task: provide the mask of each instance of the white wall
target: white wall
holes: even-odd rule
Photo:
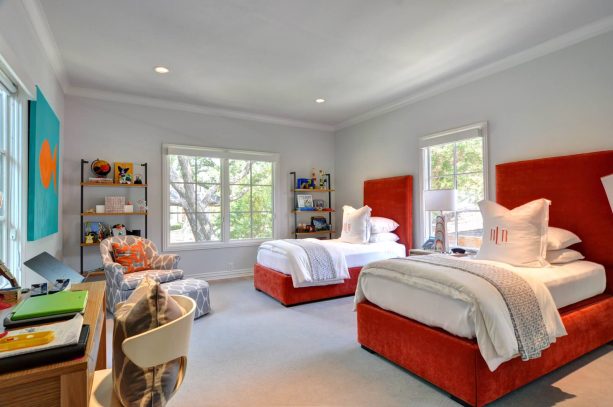
[[[162,144],[167,143],[213,147],[221,147],[280,153],[280,176],[283,205],[277,215],[283,237],[289,237],[290,182],[288,172],[294,170],[303,175],[309,174],[312,167],[328,170],[333,174],[334,142],[333,135],[327,132],[204,115],[200,114],[71,96],[66,96],[64,183],[64,258],[71,267],[79,268],[79,251],[80,159],[104,159],[108,161],[149,162],[149,236],[161,250],[162,232]],[[188,275],[202,275],[230,271],[228,263],[233,263],[232,269],[239,272],[252,268],[256,255],[256,246],[251,247],[197,250],[177,252],[182,256],[180,265]],[[86,248],[85,269],[97,266],[101,259],[96,248]],[[87,208],[103,202],[103,194],[84,203]],[[123,190],[114,192],[126,194]],[[116,222],[124,222],[120,217]]]
[[[46,55],[25,11],[21,1],[0,0],[0,54],[24,86],[21,90],[26,92],[26,98],[31,99],[35,98],[35,85],[39,86],[60,120],[60,173],[63,168],[62,161],[64,150],[63,130],[64,126],[64,98],[62,90],[53,72]],[[22,252],[22,260],[26,260],[45,250],[55,256],[62,257],[62,218],[60,209],[59,232],[36,241],[25,243]],[[27,223],[25,215],[27,214],[27,172],[24,172],[23,197],[23,211],[24,215],[21,233],[21,238],[25,241],[27,234]],[[22,286],[28,286],[35,280],[41,279],[32,273],[23,272]],[[27,123],[24,135],[24,162],[23,168],[27,170]],[[62,186],[61,181],[59,191],[60,197],[59,208],[62,208]],[[27,118],[27,105],[25,105],[24,118]]]
[[[407,174],[414,175],[414,245],[420,247],[418,193],[419,156],[418,145],[419,137],[451,128],[482,121],[489,121],[489,150],[490,198],[495,199],[495,165],[499,163],[534,158],[600,150],[613,148],[613,33],[608,33],[568,48],[389,113],[338,131],[335,136],[335,155],[337,198],[338,205],[347,204],[360,205],[362,201],[362,182],[366,179]]]

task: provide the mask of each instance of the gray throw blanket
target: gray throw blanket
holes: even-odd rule
[[[404,260],[433,264],[467,272],[482,278],[486,280],[499,291],[509,311],[515,334],[521,359],[526,360],[537,358],[541,356],[541,351],[549,347],[550,341],[539,304],[535,294],[529,284],[519,275],[503,268],[481,263],[464,261],[449,256],[428,255],[408,257]]]
[[[319,244],[305,240],[297,239],[283,239],[287,242],[300,247],[304,250],[309,260],[312,279],[315,282],[333,280],[339,278],[336,270],[334,264],[332,257],[326,248]]]

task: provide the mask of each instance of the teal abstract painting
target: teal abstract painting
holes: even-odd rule
[[[36,101],[29,101],[29,137],[28,168],[28,241],[33,241],[58,232],[59,200],[59,148],[60,122],[41,90],[36,86]]]

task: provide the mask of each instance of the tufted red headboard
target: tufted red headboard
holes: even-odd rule
[[[368,205],[372,210],[372,216],[386,217],[395,220],[400,225],[395,232],[400,238],[399,243],[404,244],[408,252],[412,245],[412,211],[413,177],[408,175],[381,179],[370,180],[364,181],[364,205]]]
[[[576,233],[583,242],[572,247],[585,255],[586,259],[604,265],[607,273],[607,291],[613,293],[613,214],[601,181],[602,177],[613,173],[613,150],[500,164],[496,166],[496,201],[510,209],[535,199],[544,198],[551,200],[549,225],[566,229]]]

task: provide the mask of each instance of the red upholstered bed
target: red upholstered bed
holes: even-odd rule
[[[400,238],[399,243],[404,244],[407,250],[411,248],[412,242],[412,191],[413,185],[412,176],[401,176],[395,177],[364,181],[364,204],[372,208],[372,216],[379,216],[393,219],[400,225],[395,232]],[[351,278],[340,284],[310,287],[294,288],[291,276],[256,263],[254,267],[254,285],[256,289],[265,293],[287,306],[352,295],[355,293],[357,282],[361,267],[354,267],[349,269]]]
[[[605,265],[607,279],[607,288],[605,293],[561,309],[560,313],[568,335],[559,339],[537,359],[523,362],[518,357],[505,363],[492,373],[481,356],[476,341],[454,336],[440,329],[432,328],[366,302],[357,305],[358,341],[362,346],[383,356],[448,392],[465,403],[477,406],[485,405],[583,355],[613,340],[613,252],[610,248],[613,225],[613,216],[600,177],[613,173],[613,151],[607,151],[502,164],[496,166],[496,189],[497,201],[507,207],[512,208],[543,196],[553,202],[550,208],[550,225],[574,231],[584,242],[575,246],[587,259]]]

